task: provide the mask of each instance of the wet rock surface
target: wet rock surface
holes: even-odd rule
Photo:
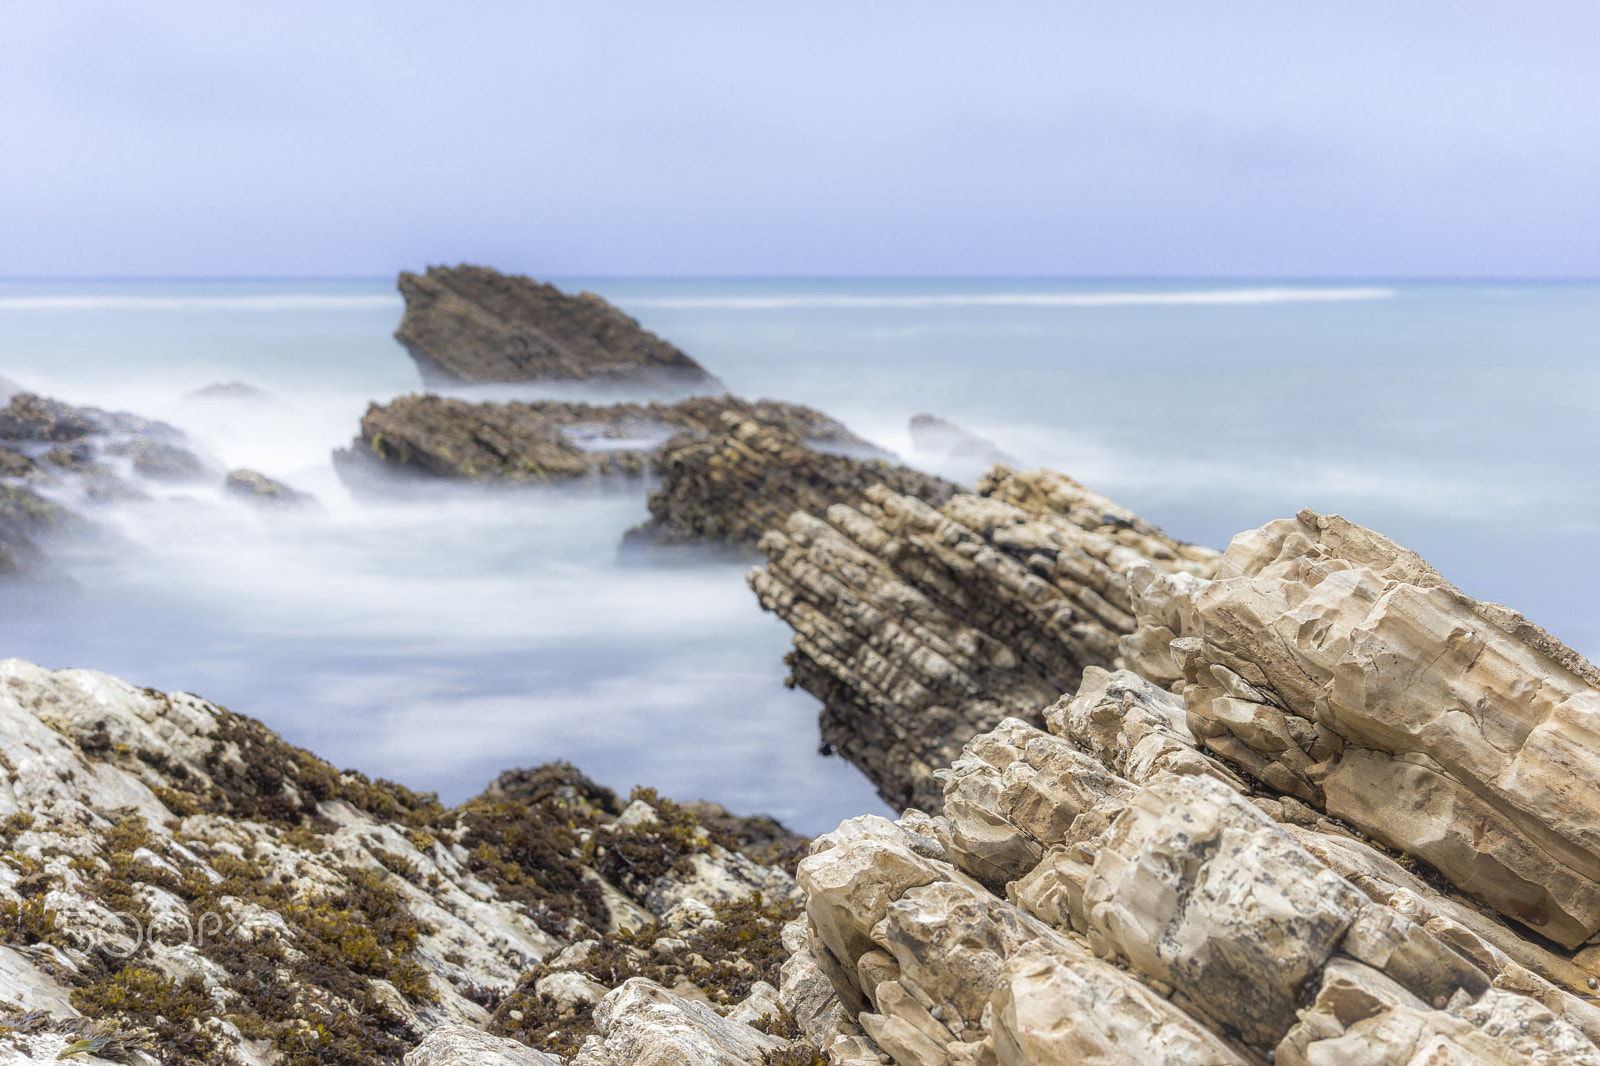
[[[746,401],[731,396],[697,397],[669,404],[659,402],[600,405],[562,401],[475,403],[432,395],[413,395],[370,406],[350,447],[335,453],[335,464],[348,481],[364,472],[401,473],[492,483],[545,483],[601,475],[642,476],[651,470],[654,454],[676,436],[689,441],[724,431],[724,415],[784,429],[812,447],[872,452],[873,446],[821,412],[803,406],[772,401]]]
[[[763,608],[781,616],[795,631],[791,681],[822,700],[821,739],[862,769],[888,804],[938,810],[944,799],[932,771],[952,762],[967,739],[1011,715],[1041,724],[1043,711],[1061,692],[1076,688],[1086,666],[1112,666],[1118,655],[1118,639],[1135,628],[1127,574],[1140,565],[1183,578],[1213,574],[1219,553],[1180,542],[1069,478],[1049,471],[1015,472],[999,465],[979,482],[977,494],[955,494],[937,507],[882,483],[865,486],[854,504],[837,503],[817,513],[798,513],[760,539],[769,564],[752,571],[748,579]]]
[[[603,381],[654,384],[678,387],[713,388],[718,384],[697,362],[594,293],[566,294],[552,285],[482,267],[465,265],[454,267],[431,266],[424,275],[402,272],[397,283],[407,307],[395,336],[414,358],[426,383],[475,383],[537,381]]]

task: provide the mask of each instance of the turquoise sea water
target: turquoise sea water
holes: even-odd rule
[[[788,630],[756,608],[738,563],[649,568],[618,563],[616,540],[645,515],[643,483],[493,493],[454,491],[376,502],[354,501],[333,473],[328,453],[351,439],[365,405],[422,387],[410,359],[390,337],[402,305],[387,281],[0,282],[0,375],[41,394],[161,418],[181,428],[222,467],[250,466],[318,495],[324,508],[303,516],[262,515],[206,489],[98,513],[118,536],[67,558],[77,591],[8,595],[0,605],[0,654],[105,670],[140,684],[195,691],[256,717],[335,762],[464,799],[503,767],[566,757],[607,783],[770,812],[812,833],[878,803],[849,765],[817,756],[813,700],[781,687]],[[574,281],[562,285],[596,289],[704,363],[736,393],[813,403],[916,464],[968,479],[977,469],[913,453],[906,420],[925,411],[959,423],[1025,463],[1054,466],[1094,486],[1181,537],[1222,547],[1233,533],[1308,506],[1342,513],[1413,546],[1469,593],[1510,604],[1591,656],[1600,651],[1595,551],[1600,523],[1600,284],[1511,284],[924,281]],[[190,398],[192,389],[237,379],[266,390],[260,400]]]

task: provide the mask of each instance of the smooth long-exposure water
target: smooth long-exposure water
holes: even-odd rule
[[[880,804],[852,766],[816,755],[815,701],[781,686],[788,630],[756,608],[739,563],[627,566],[616,555],[621,532],[645,518],[644,483],[488,492],[440,486],[386,501],[354,500],[335,475],[328,454],[349,441],[367,404],[421,388],[413,363],[391,337],[402,303],[387,281],[8,283],[0,285],[0,375],[42,395],[160,418],[180,428],[222,468],[253,467],[318,496],[318,511],[268,515],[204,489],[96,512],[117,535],[63,559],[77,589],[7,590],[0,601],[0,654],[107,671],[142,685],[196,691],[265,722],[332,761],[463,800],[501,769],[564,757],[615,788],[646,782],[677,798],[706,797],[816,832]],[[587,283],[701,361],[737,393],[812,403],[918,465],[905,424],[926,411],[962,424],[1029,465],[1052,465],[1098,488],[1181,537],[1222,547],[1233,533],[1308,506],[1346,514],[1415,548],[1470,594],[1511,604],[1591,656],[1600,648],[1594,551],[1600,522],[1600,286],[1571,285],[871,281],[601,281]],[[193,389],[238,379],[264,390],[261,398],[191,397]],[[978,471],[946,464],[941,472],[968,479]]]

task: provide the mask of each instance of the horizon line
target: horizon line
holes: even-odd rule
[[[1048,274],[616,274],[550,273],[540,276],[558,280],[625,282],[882,282],[925,281],[996,282],[1180,282],[1229,283],[1264,282],[1285,283],[1378,282],[1409,284],[1433,283],[1554,284],[1600,283],[1600,275],[1393,274],[1328,274]],[[131,282],[370,282],[392,280],[402,271],[389,274],[74,274],[0,275],[0,283]]]

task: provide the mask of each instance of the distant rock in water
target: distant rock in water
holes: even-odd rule
[[[1114,666],[1120,637],[1136,627],[1127,574],[1138,566],[1189,579],[1214,575],[1220,556],[1216,551],[1182,543],[1070,478],[1047,470],[1016,472],[999,465],[978,482],[978,490],[931,502],[881,483],[823,510],[808,507],[779,522],[759,541],[769,564],[750,572],[749,581],[763,608],[781,616],[795,631],[790,680],[822,701],[821,740],[860,767],[889,805],[938,811],[944,800],[933,771],[952,762],[968,739],[1010,716],[1041,725],[1044,710],[1062,692],[1076,689],[1086,668]]]
[[[918,414],[911,418],[909,428],[914,450],[920,455],[938,459],[979,464],[985,467],[998,463],[1012,465],[1016,462],[991,441],[973,434],[953,423],[930,414]]]
[[[822,412],[799,405],[768,401],[751,402],[729,396],[692,398],[675,403],[595,405],[559,401],[474,403],[431,395],[410,395],[383,405],[371,404],[361,423],[361,433],[349,448],[334,453],[335,464],[346,481],[361,484],[372,472],[407,473],[484,482],[543,483],[595,475],[642,475],[650,470],[653,452],[682,432],[698,437],[721,431],[724,414],[785,428],[818,448],[883,454]]]
[[[187,393],[185,398],[198,399],[240,399],[253,400],[269,398],[270,394],[265,390],[241,381],[232,381],[211,384]]]
[[[586,381],[654,384],[698,388],[718,388],[717,380],[686,354],[652,333],[598,295],[586,291],[573,297],[550,285],[483,267],[463,265],[452,268],[431,266],[424,275],[402,272],[397,283],[407,305],[396,336],[415,360],[426,383],[443,384],[541,381]]]
[[[928,506],[938,507],[962,489],[952,482],[876,458],[862,458],[816,450],[787,426],[740,417],[737,411],[723,413],[720,431],[700,438],[685,436],[668,443],[657,460],[663,482],[649,497],[650,521],[627,534],[625,545],[634,548],[696,544],[724,545],[752,551],[766,531],[778,528],[796,511],[820,516],[835,504],[858,505],[874,487],[911,497]]]
[[[315,498],[309,494],[302,492],[253,470],[239,469],[230,472],[225,479],[224,488],[230,494],[260,505],[281,508],[299,508],[315,504]]]
[[[86,504],[147,498],[146,486],[202,483],[214,477],[214,471],[188,448],[182,433],[170,426],[129,414],[76,406],[18,391],[0,411],[0,576],[38,576],[49,571],[39,543],[53,535],[84,530],[88,524],[58,497],[76,498]]]

